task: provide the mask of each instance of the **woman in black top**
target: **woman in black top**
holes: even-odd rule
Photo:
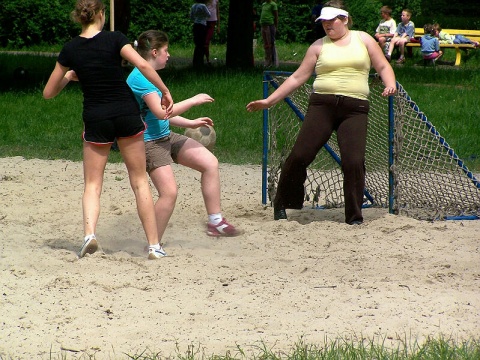
[[[82,25],[81,33],[64,46],[60,53],[55,67],[43,91],[44,99],[54,98],[70,81],[79,81],[84,96],[83,109],[84,130],[83,135],[84,190],[82,202],[83,206],[84,240],[78,257],[82,257],[87,253],[93,254],[98,248],[95,232],[100,210],[100,197],[102,189],[104,171],[112,143],[116,139],[129,174],[130,183],[135,195],[138,213],[145,231],[149,247],[149,259],[155,259],[165,255],[158,240],[153,201],[147,177],[143,135],[145,125],[140,115],[140,110],[132,92],[126,83],[121,63],[124,58],[139,69],[163,93],[162,104],[167,110],[167,118],[172,111],[173,101],[169,91],[155,70],[136,52],[122,33],[102,31],[105,23],[105,7],[101,0],[78,0],[71,17]]]

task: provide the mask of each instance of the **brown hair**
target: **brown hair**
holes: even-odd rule
[[[151,53],[149,52],[153,49],[159,49],[164,46],[168,44],[168,37],[166,33],[162,31],[156,30],[147,30],[140,35],[136,44],[136,48],[138,52],[143,58],[148,59]]]
[[[342,0],[331,0],[323,4],[324,7],[332,7],[340,9],[347,11],[347,10]],[[353,24],[353,22],[351,17],[349,14],[347,24],[348,28],[351,28]],[[347,18],[344,16],[338,16],[338,18],[343,19]]]
[[[383,6],[380,8],[380,12],[388,14],[390,17],[392,13],[392,9],[388,6]]]
[[[429,23],[428,23],[424,25],[424,34],[427,35],[425,34],[435,35],[436,31],[437,30],[435,30],[433,25]]]
[[[71,17],[73,21],[81,24],[82,25],[88,25],[94,22],[94,19],[97,14],[105,9],[105,5],[103,4],[102,0],[77,0],[74,10],[71,13]]]

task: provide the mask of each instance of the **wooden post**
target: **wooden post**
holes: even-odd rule
[[[115,26],[114,21],[114,0],[110,0],[110,31],[114,31],[115,28],[113,27]]]

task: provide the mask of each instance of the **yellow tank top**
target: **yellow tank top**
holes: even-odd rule
[[[320,94],[330,94],[341,95],[366,100],[369,94],[368,77],[371,65],[370,58],[366,47],[362,40],[358,31],[351,31],[351,42],[346,46],[337,46],[326,35],[323,39],[323,43],[321,52],[317,60],[315,69],[316,77],[313,86],[314,92]]]

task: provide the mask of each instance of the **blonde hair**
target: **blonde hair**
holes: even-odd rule
[[[105,10],[105,6],[101,0],[77,0],[74,10],[71,13],[71,17],[73,21],[81,24],[82,25],[88,25],[94,22],[95,16],[101,11]]]

